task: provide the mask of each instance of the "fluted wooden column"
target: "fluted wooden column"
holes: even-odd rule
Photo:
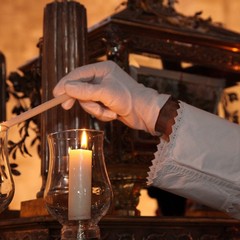
[[[66,74],[77,67],[87,63],[87,34],[86,11],[83,5],[77,2],[64,0],[62,1],[55,1],[46,5],[44,12],[43,41],[42,44],[42,103],[52,98],[53,98],[52,90],[59,80]],[[77,102],[72,109],[68,111],[63,110],[60,105],[42,114],[41,119],[41,159],[42,163],[41,170],[43,181],[42,188],[36,197],[42,197],[45,186],[48,166],[48,157],[47,134],[53,132],[66,129],[88,127],[88,116],[80,107]]]

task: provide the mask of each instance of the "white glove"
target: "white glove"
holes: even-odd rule
[[[54,89],[53,93],[55,97],[65,93],[73,98],[62,104],[64,109],[70,109],[74,103],[75,99],[78,99],[80,104],[85,111],[103,121],[108,121],[118,119],[131,128],[147,131],[153,135],[157,135],[155,128],[155,124],[160,110],[168,99],[169,95],[160,94],[155,90],[138,83],[119,67],[118,65],[111,61],[107,61],[88,65],[77,68],[61,79]]]

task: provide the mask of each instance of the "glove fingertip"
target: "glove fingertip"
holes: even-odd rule
[[[100,117],[104,119],[109,119],[107,120],[104,121],[109,121],[117,119],[117,114],[114,112],[110,110],[106,110],[106,108],[103,112],[102,116]]]
[[[62,102],[62,107],[66,110],[70,110],[68,109],[72,108],[73,104],[74,106],[75,99],[70,99],[68,100],[63,103]]]

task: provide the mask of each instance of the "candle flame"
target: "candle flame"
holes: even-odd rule
[[[83,131],[81,138],[81,148],[87,149],[87,136],[86,131]]]

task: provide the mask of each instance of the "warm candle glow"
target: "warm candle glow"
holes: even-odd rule
[[[85,130],[81,137],[81,147],[86,149],[71,149],[69,152],[69,209],[68,214],[69,220],[73,220],[90,219],[91,217],[91,194],[92,188],[91,184],[92,176],[92,150],[86,150],[87,146],[87,135]]]
[[[87,144],[88,146],[87,141],[87,136],[86,131],[83,131],[81,138],[81,148],[83,149],[87,149]]]

